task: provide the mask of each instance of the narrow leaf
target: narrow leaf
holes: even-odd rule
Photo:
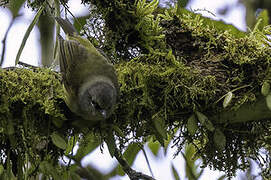
[[[19,49],[16,56],[15,63],[15,67],[18,64],[20,57],[26,42],[34,26],[37,22],[41,14],[44,9],[44,6],[41,6],[38,11],[33,20],[29,26],[24,36]]]
[[[230,103],[233,97],[233,93],[231,91],[227,93],[224,99],[223,103],[223,107],[226,108]]]
[[[180,176],[178,175],[177,171],[174,166],[175,165],[171,164],[171,169],[174,176],[175,180],[180,180]]]
[[[65,155],[67,155],[71,152],[72,152],[73,149],[78,139],[78,136],[73,136],[69,138],[66,150],[65,151]]]

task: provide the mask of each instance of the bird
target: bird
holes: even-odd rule
[[[66,34],[66,38],[64,40],[62,36],[58,35],[59,43],[59,57],[60,71],[62,78],[64,88],[65,96],[64,100],[70,110],[78,116],[89,122],[95,122],[104,120],[110,117],[114,110],[119,96],[119,86],[116,72],[113,65],[109,63],[108,59],[104,56],[92,45],[90,41],[80,36],[69,20],[58,17],[55,17],[57,22]]]

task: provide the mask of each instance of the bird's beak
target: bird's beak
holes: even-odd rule
[[[107,116],[106,111],[107,110],[101,110],[101,113],[104,118],[105,120]]]

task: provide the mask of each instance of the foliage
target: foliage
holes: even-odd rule
[[[107,121],[85,130],[79,129],[83,134],[80,139],[74,126],[65,119],[72,120],[77,119],[63,103],[62,90],[61,84],[57,74],[47,69],[32,70],[22,69],[16,69],[12,71],[1,71],[1,95],[0,118],[1,127],[5,127],[1,133],[0,140],[3,146],[3,156],[1,160],[5,170],[3,176],[9,173],[12,161],[13,173],[22,173],[24,169],[16,170],[14,164],[25,164],[34,160],[35,164],[29,169],[27,174],[35,174],[37,167],[45,176],[57,177],[64,173],[73,172],[64,177],[71,177],[78,167],[71,166],[71,171],[64,171],[65,167],[57,165],[57,159],[65,154],[77,162],[105,140],[109,147],[109,151],[114,155],[115,141],[120,149],[127,154],[132,153],[132,157],[127,158],[128,164],[132,164],[134,157],[139,150],[139,146],[152,139],[153,152],[157,154],[157,142],[166,148],[170,139],[177,148],[176,156],[181,152],[184,145],[188,143],[193,144],[198,156],[202,157],[204,167],[209,166],[226,172],[229,177],[235,175],[236,170],[240,169],[244,170],[249,167],[249,158],[257,160],[262,165],[263,173],[266,177],[270,176],[270,132],[271,128],[270,117],[270,112],[256,116],[253,112],[267,106],[264,104],[258,107],[252,105],[263,99],[269,102],[270,92],[266,87],[270,80],[270,63],[271,57],[270,42],[266,35],[270,35],[270,26],[263,26],[259,20],[254,29],[248,33],[241,32],[232,26],[205,18],[200,15],[186,10],[179,6],[167,9],[159,8],[157,0],[149,2],[144,0],[130,1],[92,0],[83,2],[92,4],[90,19],[84,28],[89,28],[87,37],[107,54],[115,64],[120,85],[121,96],[114,115]],[[237,122],[233,122],[231,118],[247,106],[252,109]],[[71,153],[74,142],[79,138],[79,151],[74,157]],[[262,158],[258,151],[263,148],[267,151],[264,163],[257,159]],[[44,142],[42,150],[36,150],[37,144]],[[18,156],[23,161],[18,162],[9,158]],[[132,146],[138,147],[131,151]],[[224,118],[223,113],[229,115]],[[254,119],[249,121],[251,115]]]

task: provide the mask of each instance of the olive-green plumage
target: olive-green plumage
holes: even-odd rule
[[[108,118],[111,114],[113,110],[119,95],[119,88],[116,73],[114,68],[107,60],[88,40],[81,37],[77,34],[75,29],[69,21],[60,18],[56,18],[57,21],[66,34],[66,41],[59,35],[60,49],[60,54],[59,58],[60,66],[60,70],[62,74],[64,87],[66,92],[66,102],[68,106],[72,111],[86,120],[97,121]]]

